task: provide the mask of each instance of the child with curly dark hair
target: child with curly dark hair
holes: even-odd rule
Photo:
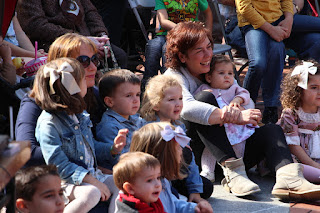
[[[320,112],[320,64],[312,61],[303,61],[294,67],[292,72],[286,76],[282,83],[282,93],[280,98],[283,108],[282,114],[278,124],[282,127],[290,150],[295,160],[304,164],[304,177],[311,182],[320,183]]]

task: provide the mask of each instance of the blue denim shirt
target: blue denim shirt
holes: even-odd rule
[[[166,179],[165,178],[161,180],[163,189],[160,194],[159,198],[161,201],[164,207],[165,212],[172,213],[193,213],[196,211],[194,210],[197,205],[196,203],[183,201],[184,200],[179,200],[176,196],[172,194],[170,182]]]
[[[93,152],[95,163],[97,159],[100,161],[108,161],[108,154],[110,151],[105,143],[98,142],[94,140],[91,130],[92,124],[89,115],[86,111],[76,115],[79,121],[79,125],[65,113],[67,112],[59,112],[51,113],[43,111],[39,117],[37,123],[35,135],[40,144],[43,156],[47,164],[53,164],[57,166],[61,178],[72,184],[79,185],[81,184],[83,179],[88,172],[85,162],[85,151],[84,138],[88,143]]]
[[[196,163],[195,162],[195,157],[193,151],[192,154],[192,159],[189,165],[188,166],[188,176],[185,178],[187,190],[188,190],[189,194],[194,193],[203,193],[203,184],[202,179],[199,172],[199,169]],[[186,128],[184,124],[180,120],[176,120],[173,125],[176,126],[180,126],[186,133]],[[160,118],[157,116],[156,115],[156,120],[152,122],[160,122]],[[147,122],[150,123],[152,123],[151,122]]]
[[[121,153],[125,153],[129,151],[133,132],[137,130],[147,123],[137,114],[130,116],[128,120],[126,119],[116,112],[108,108],[104,113],[102,117],[101,122],[97,125],[96,130],[96,136],[98,140],[106,143],[110,151],[114,142],[114,138],[117,136],[119,129],[128,129],[129,133],[127,135],[126,142],[125,146]],[[119,155],[112,157],[109,151],[109,155],[113,160],[108,162],[104,162],[100,163],[98,160],[100,166],[110,169],[118,162]]]

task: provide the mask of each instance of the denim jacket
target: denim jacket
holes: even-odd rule
[[[126,138],[126,144],[121,153],[129,152],[133,132],[137,130],[147,123],[137,114],[130,116],[128,120],[123,117],[119,114],[113,110],[107,109],[104,113],[102,117],[101,122],[97,125],[96,130],[96,136],[98,140],[106,143],[110,151],[114,142],[114,138],[117,136],[119,129],[128,129],[129,131]],[[100,166],[110,169],[118,162],[119,155],[112,157],[109,151],[109,156],[112,161],[100,163],[98,160]]]
[[[172,194],[170,182],[166,179],[165,178],[161,180],[163,189],[161,192],[159,197],[164,207],[165,212],[172,213],[193,213],[196,211],[194,210],[197,205],[196,203],[183,201],[184,200],[180,200],[173,194]]]
[[[35,133],[37,141],[39,141],[44,158],[47,164],[52,164],[56,165],[61,178],[72,184],[80,185],[88,172],[85,162],[85,139],[92,150],[95,161],[95,166],[97,166],[97,159],[101,161],[108,161],[108,154],[110,151],[105,143],[98,142],[94,140],[91,130],[92,124],[89,115],[86,111],[75,115],[79,121],[79,125],[65,113],[67,112],[57,112],[51,113],[43,111],[38,119]]]

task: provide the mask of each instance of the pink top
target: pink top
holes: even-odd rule
[[[316,161],[320,161],[320,110],[316,113],[305,113],[301,108],[296,109],[284,109],[279,120],[277,124],[281,126],[284,132],[286,139],[288,145],[300,145],[311,158]]]

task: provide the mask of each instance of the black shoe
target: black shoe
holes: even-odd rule
[[[278,108],[276,107],[265,107],[263,114],[262,123],[266,124],[271,123],[275,124],[278,120]]]

